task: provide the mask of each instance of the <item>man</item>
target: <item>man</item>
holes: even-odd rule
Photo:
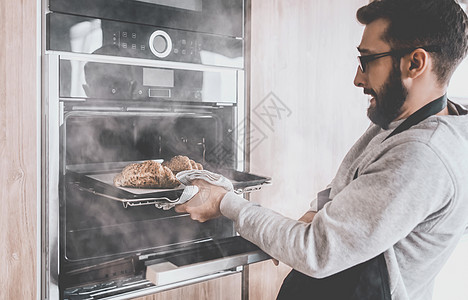
[[[279,295],[280,299],[431,299],[434,279],[450,255],[468,224],[468,115],[464,108],[446,99],[446,91],[451,76],[468,51],[468,23],[466,15],[454,0],[382,0],[373,2],[357,10],[357,19],[366,26],[358,50],[362,53],[354,84],[372,97],[367,114],[373,123],[347,154],[328,189],[320,193],[308,212],[298,221],[291,220],[202,181],[193,183],[211,191],[210,197],[198,197],[176,208],[178,212],[189,212],[194,220],[204,221],[222,214],[235,222],[236,228],[242,236],[256,244],[267,253],[295,269],[286,279]],[[340,290],[345,284],[351,282],[346,295],[328,296],[320,287],[328,282],[311,278],[331,278],[330,289]],[[370,274],[380,274],[375,291],[368,291],[373,284]]]

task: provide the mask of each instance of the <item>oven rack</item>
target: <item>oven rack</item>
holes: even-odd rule
[[[81,191],[85,191],[98,196],[117,201],[121,202],[124,208],[142,206],[149,205],[153,205],[157,208],[164,209],[169,209],[175,206],[179,200],[179,198],[173,199],[166,197],[154,197],[131,199],[127,199],[114,196],[98,192],[94,188],[79,186],[81,185],[74,183],[75,187]]]
[[[165,197],[152,197],[144,198],[128,199],[114,196],[98,192],[94,188],[81,186],[75,182],[75,187],[81,191],[89,192],[89,193],[112,200],[121,202],[124,208],[142,206],[146,206],[153,205],[159,209],[168,210],[174,207],[178,204],[180,198],[172,199]],[[261,190],[263,185],[270,185],[271,183],[269,180],[259,185],[253,186],[249,186],[242,188],[238,188],[234,190],[234,193],[239,194],[243,194]]]

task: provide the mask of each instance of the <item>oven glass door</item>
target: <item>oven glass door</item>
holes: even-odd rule
[[[49,0],[49,7],[50,11],[92,17],[151,25],[175,29],[189,30],[194,31],[234,37],[243,37],[243,0],[154,0],[83,0],[79,1],[71,0]]]

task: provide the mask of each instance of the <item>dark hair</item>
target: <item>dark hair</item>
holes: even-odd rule
[[[389,26],[384,34],[382,39],[390,44],[393,49],[415,48],[421,46],[440,45],[440,51],[430,53],[434,59],[433,70],[441,84],[447,84],[456,68],[466,55],[468,50],[468,21],[465,13],[458,3],[453,0],[376,0],[371,3],[360,8],[357,12],[357,18],[359,22],[366,25],[378,19],[385,19],[389,21]]]

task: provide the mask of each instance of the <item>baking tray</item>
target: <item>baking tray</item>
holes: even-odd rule
[[[127,165],[131,163],[140,163],[138,162],[130,162],[110,163],[70,166],[67,173],[68,181],[71,181],[79,189],[87,191],[99,196],[122,202],[125,207],[131,206],[154,205],[159,208],[170,209],[173,205],[168,206],[163,204],[173,203],[176,204],[184,189],[183,185],[171,189],[137,188],[118,187],[114,186],[113,181],[114,176],[119,173]],[[261,189],[262,186],[271,183],[271,178],[257,175],[232,169],[223,169],[211,170],[209,171],[223,175],[231,181],[235,192],[239,194],[245,193]]]

